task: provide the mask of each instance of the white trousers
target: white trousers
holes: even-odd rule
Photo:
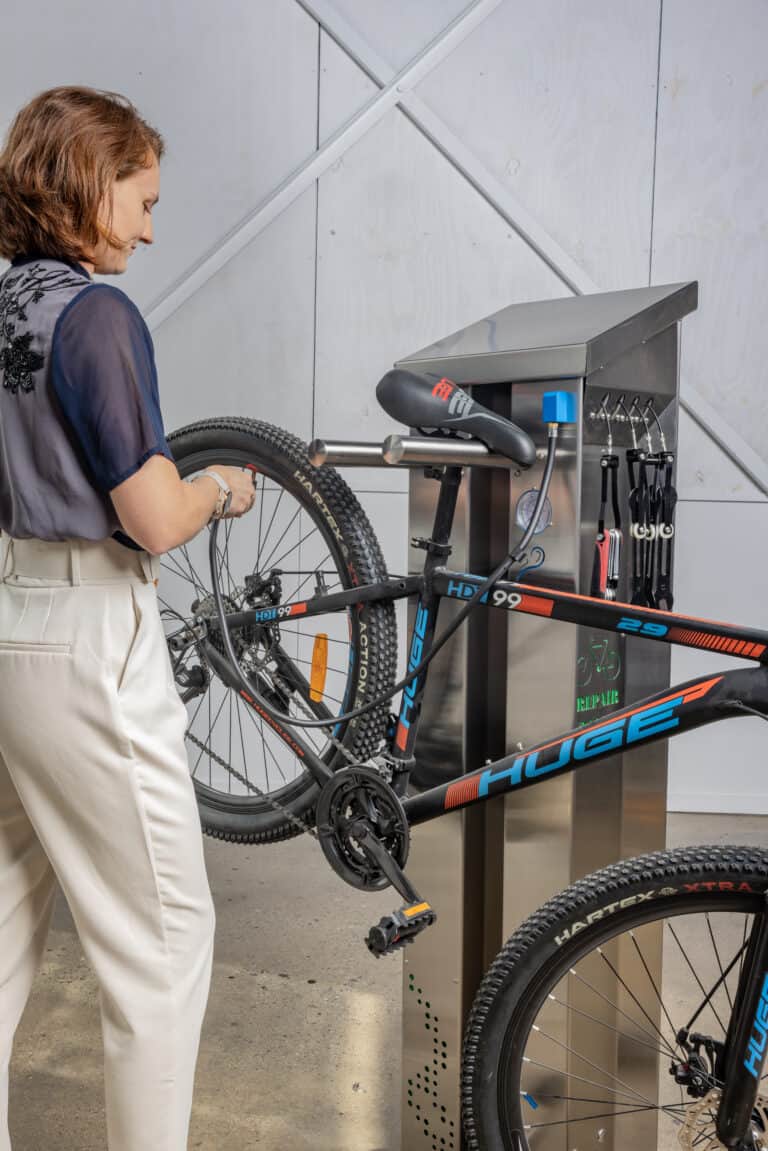
[[[158,559],[145,552],[132,551],[115,542],[11,540],[4,533],[0,542],[0,1151],[11,1151],[8,1123],[8,1071],[13,1039],[44,950],[57,880],[69,905],[86,956],[98,979],[103,1041],[108,1151],[186,1151],[199,1038],[210,986],[215,916],[204,859],[200,821],[185,751],[186,708],[177,694],[157,601]]]

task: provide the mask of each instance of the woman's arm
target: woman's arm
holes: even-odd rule
[[[175,463],[163,455],[154,454],[134,474],[109,492],[123,530],[144,549],[153,554],[162,554],[194,537],[207,524],[215,510],[220,488],[211,476],[202,475],[189,482],[182,482]]]

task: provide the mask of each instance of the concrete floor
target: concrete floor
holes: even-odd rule
[[[238,847],[205,838],[208,872],[217,910],[217,934],[212,988],[202,1036],[189,1148],[215,1151],[400,1151],[400,1031],[402,956],[375,961],[362,943],[368,927],[397,904],[391,891],[365,896],[344,885],[330,870],[315,843],[307,837],[271,848]],[[59,896],[43,965],[18,1032],[11,1067],[10,1122],[14,1151],[105,1151],[100,1030],[95,979],[83,957],[66,902]],[[768,818],[671,815],[668,843],[719,842],[764,843],[768,829]]]

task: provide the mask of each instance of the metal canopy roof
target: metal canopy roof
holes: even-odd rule
[[[633,347],[647,341],[698,307],[698,282],[690,282],[592,294],[511,305],[399,361],[396,366],[411,370],[447,374],[458,383],[515,381],[588,376]]]

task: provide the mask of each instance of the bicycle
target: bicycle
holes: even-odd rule
[[[200,755],[191,767],[205,832],[240,842],[271,842],[305,832],[315,835],[332,867],[349,884],[365,891],[394,886],[404,905],[371,929],[366,943],[375,955],[390,954],[430,926],[436,913],[405,876],[410,827],[606,758],[729,716],[768,716],[768,632],[507,580],[508,571],[523,561],[547,498],[560,426],[570,418],[562,392],[545,397],[548,443],[544,473],[527,528],[504,560],[486,577],[445,568],[463,467],[454,463],[440,465],[438,505],[421,575],[389,577],[376,538],[357,500],[337,471],[309,464],[305,445],[288,433],[252,419],[212,420],[181,429],[168,437],[183,478],[215,461],[251,466],[258,474],[259,517],[245,542],[226,520],[222,546],[214,523],[207,538],[212,590],[205,587],[187,546],[164,560],[165,576],[181,599],[190,582],[196,597],[186,614],[161,594],[174,681],[186,704],[200,698],[186,734]],[[574,1125],[599,1144],[609,1130],[623,1139],[644,1116],[656,1116],[662,1141],[668,1124],[685,1148],[763,1146],[768,1136],[768,1098],[760,1093],[768,1034],[768,850],[702,846],[655,853],[607,867],[577,882],[533,914],[509,939],[483,978],[467,1023],[462,1058],[463,1123],[468,1146],[479,1151],[535,1147],[543,1129]],[[744,657],[758,666],[698,677],[413,796],[407,790],[429,662],[469,613],[480,606]],[[527,469],[535,461],[535,446],[522,430],[476,403],[452,383],[391,371],[376,391],[387,412],[408,426],[430,429],[443,453],[478,445]],[[417,599],[406,677],[395,684],[395,601]],[[692,975],[678,984],[673,1005],[653,971],[660,962],[659,926]],[[629,1082],[640,1048],[669,1060],[669,1074],[654,1086]],[[229,760],[211,747],[212,732],[229,701]],[[438,607],[443,597],[461,601],[461,609],[439,638],[435,636]],[[241,707],[251,748],[262,748],[263,787],[250,778]],[[232,763],[232,700],[237,708],[243,771]],[[207,698],[208,742],[192,730]],[[208,759],[208,779],[194,778],[203,755]],[[386,704],[400,690],[399,714],[390,715]],[[214,722],[213,691],[223,693]],[[623,972],[632,968],[637,980],[630,986]]]

